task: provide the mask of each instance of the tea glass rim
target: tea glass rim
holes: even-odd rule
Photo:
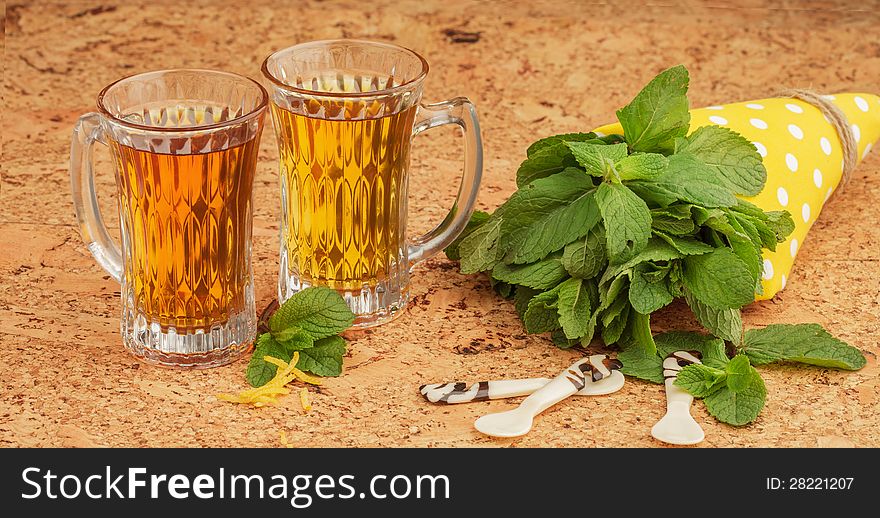
[[[263,75],[276,87],[286,91],[303,95],[341,99],[356,98],[367,98],[390,95],[408,91],[423,81],[429,72],[429,65],[426,59],[417,52],[407,47],[387,42],[359,39],[339,38],[335,39],[314,40],[293,45],[273,52],[264,59],[261,68]],[[421,70],[415,77],[395,86],[378,90],[362,92],[329,92],[297,87],[284,82],[269,71],[268,65],[270,60],[280,54],[301,47],[305,47],[327,45],[337,43],[350,43],[391,49],[405,52],[418,59],[421,64]]]
[[[168,133],[180,133],[208,131],[225,128],[245,121],[258,115],[268,107],[269,95],[266,89],[257,81],[249,77],[235,73],[212,69],[196,68],[170,68],[137,73],[117,79],[106,86],[99,92],[96,103],[100,114],[123,126],[133,129],[153,132]],[[256,107],[239,116],[229,120],[212,123],[189,126],[169,127],[141,124],[120,118],[107,108],[103,101],[105,97],[113,87],[125,82],[150,76],[158,76],[172,72],[191,72],[209,75],[221,75],[251,83],[259,89],[260,97]]]

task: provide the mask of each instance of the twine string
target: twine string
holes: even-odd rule
[[[842,180],[837,191],[842,191],[849,182],[857,163],[858,146],[852,129],[844,112],[831,101],[815,91],[806,89],[791,89],[779,93],[777,97],[795,98],[806,102],[818,108],[834,127],[842,144],[844,164],[842,174]]]

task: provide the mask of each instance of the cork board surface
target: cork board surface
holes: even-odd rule
[[[478,208],[493,209],[514,190],[514,173],[528,144],[541,135],[586,130],[613,119],[614,112],[660,69],[682,62],[691,70],[691,104],[699,106],[764,97],[787,87],[810,87],[824,91],[877,91],[880,86],[880,3],[873,1],[744,1],[737,7],[711,7],[716,2],[686,2],[684,7],[624,7],[595,2],[481,2],[420,0],[340,1],[301,2],[283,7],[267,0],[198,2],[85,2],[6,4],[3,88],[2,188],[0,206],[0,446],[278,446],[282,429],[295,446],[539,447],[660,446],[648,433],[665,410],[663,387],[632,379],[612,397],[571,399],[543,413],[530,435],[500,441],[479,435],[471,425],[482,414],[512,407],[516,400],[443,407],[424,403],[416,388],[424,382],[551,376],[573,361],[577,353],[557,350],[545,336],[526,336],[511,305],[493,294],[485,278],[461,275],[445,257],[437,256],[415,268],[410,309],[391,325],[347,334],[350,345],[344,374],[311,393],[314,409],[305,415],[294,396],[275,408],[251,409],[217,401],[213,394],[245,389],[245,361],[209,371],[178,371],[143,365],[124,351],[119,334],[119,286],[96,265],[80,238],[74,220],[67,169],[71,129],[78,116],[93,109],[97,91],[119,77],[153,69],[193,66],[222,69],[258,78],[260,61],[273,50],[311,39],[354,37],[391,41],[420,51],[432,65],[425,89],[426,102],[465,95],[477,104],[483,128],[485,168]],[[880,345],[880,156],[875,151],[856,170],[850,188],[827,205],[800,253],[786,290],[772,300],[751,305],[743,312],[747,327],[780,322],[817,322],[866,353],[868,366],[856,373],[787,365],[761,369],[769,392],[766,408],[755,424],[739,429],[715,422],[698,403],[693,412],[707,433],[703,446],[880,446]],[[410,187],[410,228],[424,232],[443,218],[457,188],[462,148],[453,130],[435,130],[415,139]],[[263,135],[255,189],[254,255],[258,312],[274,298],[278,248],[277,155],[271,130]],[[98,187],[109,226],[119,228],[114,209],[115,187],[106,150],[98,150]],[[656,317],[654,331],[697,327],[685,307],[672,306]]]

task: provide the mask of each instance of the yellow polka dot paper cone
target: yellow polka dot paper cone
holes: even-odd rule
[[[691,130],[708,125],[724,126],[739,133],[751,141],[762,156],[768,175],[765,187],[757,196],[745,198],[766,211],[789,210],[795,223],[795,229],[787,241],[778,245],[776,252],[764,251],[763,293],[758,299],[768,299],[784,288],[796,255],[812,225],[818,217],[824,205],[841,181],[843,169],[843,147],[834,127],[816,106],[801,100],[786,98],[771,98],[691,110]],[[857,144],[859,162],[865,157],[880,137],[880,96],[861,93],[842,93],[826,97],[842,110],[852,128]],[[601,127],[595,130],[606,134],[623,132],[618,123]]]

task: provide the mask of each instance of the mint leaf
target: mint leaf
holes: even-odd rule
[[[533,334],[552,331],[561,327],[559,323],[558,314],[556,309],[558,302],[558,296],[560,285],[550,290],[538,294],[532,297],[523,316],[523,322],[527,332]]]
[[[562,261],[563,267],[573,277],[588,279],[592,278],[599,274],[607,262],[605,247],[605,235],[603,225],[596,225],[582,238],[565,246]]]
[[[509,265],[502,263],[497,264],[492,271],[492,277],[498,280],[513,284],[522,285],[537,289],[547,289],[551,288],[567,277],[567,272],[563,265],[560,252],[549,256],[537,262],[523,265]]]
[[[628,187],[648,204],[652,208],[658,207],[663,208],[670,206],[680,201],[680,197],[662,187],[650,180],[627,181],[627,187]]]
[[[514,295],[514,307],[521,320],[523,319],[529,303],[533,297],[540,293],[540,291],[523,286],[517,286]]]
[[[616,184],[602,183],[596,192],[595,199],[603,220],[606,235],[607,251],[609,258],[612,262],[622,262],[634,256],[644,249],[651,235],[651,216],[648,208],[644,201],[624,185]]]
[[[748,236],[738,231],[731,223],[727,213],[722,209],[717,208],[709,209],[705,209],[695,206],[692,208],[695,220],[699,224],[708,227],[728,237],[746,239]]]
[[[288,353],[292,353],[294,351],[299,351],[306,349],[315,345],[315,340],[312,335],[303,330],[298,327],[288,327],[285,331],[280,333],[275,339]],[[286,336],[289,338],[279,338],[282,336]],[[293,333],[288,332],[292,329]]]
[[[664,172],[658,177],[651,180],[638,180],[627,184],[635,190],[637,186],[642,186],[643,190],[636,191],[641,195],[644,191],[646,196],[668,200],[679,200],[707,207],[728,207],[736,204],[736,198],[727,187],[723,185],[716,172],[692,155],[686,154],[677,154],[668,157],[668,165]]]
[[[614,165],[619,180],[623,181],[636,180],[649,180],[660,176],[666,168],[668,164],[667,158],[661,154],[649,153],[640,153],[627,156],[617,161]]]
[[[657,76],[626,106],[616,113],[623,128],[629,147],[635,151],[655,152],[673,152],[675,139],[687,134],[690,120],[688,100],[686,96],[689,81],[687,69],[680,65],[663,71]]]
[[[621,311],[612,311],[606,314],[614,316],[606,320],[607,323],[603,322],[602,338],[606,345],[610,345],[616,343],[622,338],[627,326],[631,319],[631,315],[638,315],[638,313],[631,310],[631,307],[625,295],[619,298],[620,302]],[[619,306],[613,305],[609,310],[614,310]]]
[[[311,347],[314,341],[312,335],[301,328],[297,326],[290,326],[276,333],[272,333],[273,338],[278,342],[284,345],[288,350],[297,350],[303,348]]]
[[[517,187],[521,188],[538,179],[544,178],[560,172],[569,167],[577,166],[577,162],[565,142],[590,141],[603,145],[602,141],[595,138],[595,134],[589,134],[570,134],[553,136],[535,142],[527,151],[528,158],[521,164],[517,172]]]
[[[673,296],[669,291],[666,278],[662,277],[658,279],[651,279],[647,277],[645,268],[640,265],[633,270],[630,276],[629,301],[635,310],[639,313],[646,315],[658,310],[672,302]]]
[[[291,355],[286,349],[274,339],[270,333],[263,333],[258,337],[254,351],[246,371],[246,378],[252,387],[259,387],[264,385],[274,377],[277,370],[276,366],[263,360],[265,356],[270,356],[281,359],[285,361],[290,361]]]
[[[690,236],[677,236],[669,235],[664,232],[658,230],[653,233],[674,247],[679,252],[683,255],[700,255],[711,252],[715,249],[711,246]]]
[[[703,399],[709,413],[721,421],[736,426],[742,426],[755,420],[764,406],[766,397],[766,387],[759,373],[753,368],[748,385],[742,391],[734,392],[725,386]]]
[[[324,287],[309,287],[295,294],[281,305],[275,313],[269,318],[269,328],[275,336],[288,327],[297,326],[307,332],[316,340],[337,334],[347,329],[354,321],[355,317],[342,297],[334,290]]]
[[[460,271],[465,274],[471,274],[491,270],[498,261],[499,252],[497,248],[500,231],[503,220],[501,217],[492,217],[461,241],[459,245],[460,261]]]
[[[312,373],[319,376],[329,376],[334,377],[340,375],[342,371],[343,357],[346,351],[346,342],[341,336],[330,336],[316,342],[314,347],[300,351],[299,354],[299,360],[296,366],[300,370]]]
[[[579,344],[579,340],[574,340],[567,338],[563,330],[562,329],[558,329],[551,332],[551,340],[558,348],[563,349],[568,349],[574,346]]]
[[[593,195],[592,179],[579,169],[569,168],[555,175],[535,181],[517,191],[506,204],[506,210],[501,229],[501,245],[505,253],[505,262],[518,264],[532,262],[542,258],[586,234],[599,220],[599,213]]]
[[[595,326],[595,321],[591,320],[592,309],[598,305],[598,290],[595,282],[581,279],[570,278],[560,284],[558,292],[557,303],[558,322],[567,339],[577,339],[593,333]]]
[[[634,342],[646,353],[652,351],[656,354],[657,350],[656,345],[651,332],[650,323],[650,315],[640,313],[632,311],[629,315],[628,326],[629,335]]]
[[[590,176],[604,177],[611,168],[615,162],[627,157],[627,147],[624,143],[611,145],[582,142],[567,142],[566,144],[572,153],[576,161]]]
[[[729,360],[725,352],[725,345],[723,341],[714,337],[692,332],[674,331],[656,335],[654,338],[659,356],[665,358],[677,351],[698,351],[702,356],[701,361],[705,365],[719,369],[724,369]]]
[[[489,280],[492,287],[495,291],[505,299],[509,299],[512,295],[516,285],[495,279],[490,276]]]
[[[674,384],[697,398],[704,398],[721,389],[728,378],[728,374],[723,370],[701,364],[692,364],[684,367],[677,375]]]
[[[714,308],[702,303],[686,291],[685,298],[692,311],[701,325],[702,325],[715,336],[731,342],[736,345],[742,343],[742,327],[743,327],[740,310],[735,308]]]
[[[578,142],[591,141],[602,142],[594,132],[588,133],[573,133],[561,134],[543,138],[531,144],[527,150],[527,156],[532,157],[547,148],[559,143],[570,142]]]
[[[645,248],[634,257],[623,263],[609,265],[603,274],[600,281],[600,286],[605,284],[615,278],[622,273],[640,263],[651,261],[653,262],[668,261],[680,258],[681,254],[663,240],[651,238],[648,242]]]
[[[652,217],[652,227],[657,230],[670,234],[682,236],[685,235],[693,234],[696,228],[692,219],[689,205],[675,205],[669,207],[652,209],[651,213]]]
[[[744,336],[742,352],[755,364],[760,365],[782,360],[849,370],[858,370],[866,364],[866,360],[861,351],[832,336],[818,324],[774,324],[761,329],[747,330]]]
[[[761,287],[761,278],[763,271],[763,261],[760,246],[760,240],[755,236],[754,242],[751,235],[753,228],[746,229],[735,217],[729,217],[730,224],[737,230],[739,234],[749,236],[744,238],[737,236],[728,236],[728,243],[731,249],[746,265],[750,271],[754,286],[755,291]]]
[[[676,153],[688,153],[695,156],[718,173],[719,178],[723,179],[723,184],[735,193],[748,196],[754,196],[760,193],[764,186],[767,176],[761,157],[751,142],[739,134],[729,129],[718,126],[706,126],[698,129],[690,135],[677,141],[676,146]]]
[[[719,248],[710,253],[700,255],[684,257],[682,261],[683,267],[683,284],[700,302],[715,308],[739,308],[754,300],[754,285],[747,265],[730,250],[726,248]]]
[[[443,250],[449,260],[461,260],[460,247],[461,241],[462,241],[482,225],[488,221],[491,216],[489,213],[477,210],[473,212],[465,228],[459,236],[448,246]]]
[[[517,171],[517,187],[522,188],[536,180],[550,176],[560,172],[569,167],[575,166],[576,162],[573,158],[569,149],[562,142],[557,142],[546,147],[537,152],[532,156],[523,161]]]
[[[752,369],[748,357],[743,354],[739,354],[728,362],[725,369],[727,374],[727,386],[732,392],[737,393],[746,389],[749,385],[751,381]]]
[[[619,343],[621,350],[618,354],[618,358],[623,364],[621,371],[626,375],[658,383],[664,383],[662,360],[657,354],[656,346],[652,348],[650,344],[645,340],[639,341],[632,338],[633,333],[631,329],[629,334],[630,338]],[[632,327],[634,320],[629,324]]]
[[[766,213],[768,217],[767,225],[775,234],[777,243],[784,242],[794,230],[795,226],[791,214],[787,211],[771,211]]]

